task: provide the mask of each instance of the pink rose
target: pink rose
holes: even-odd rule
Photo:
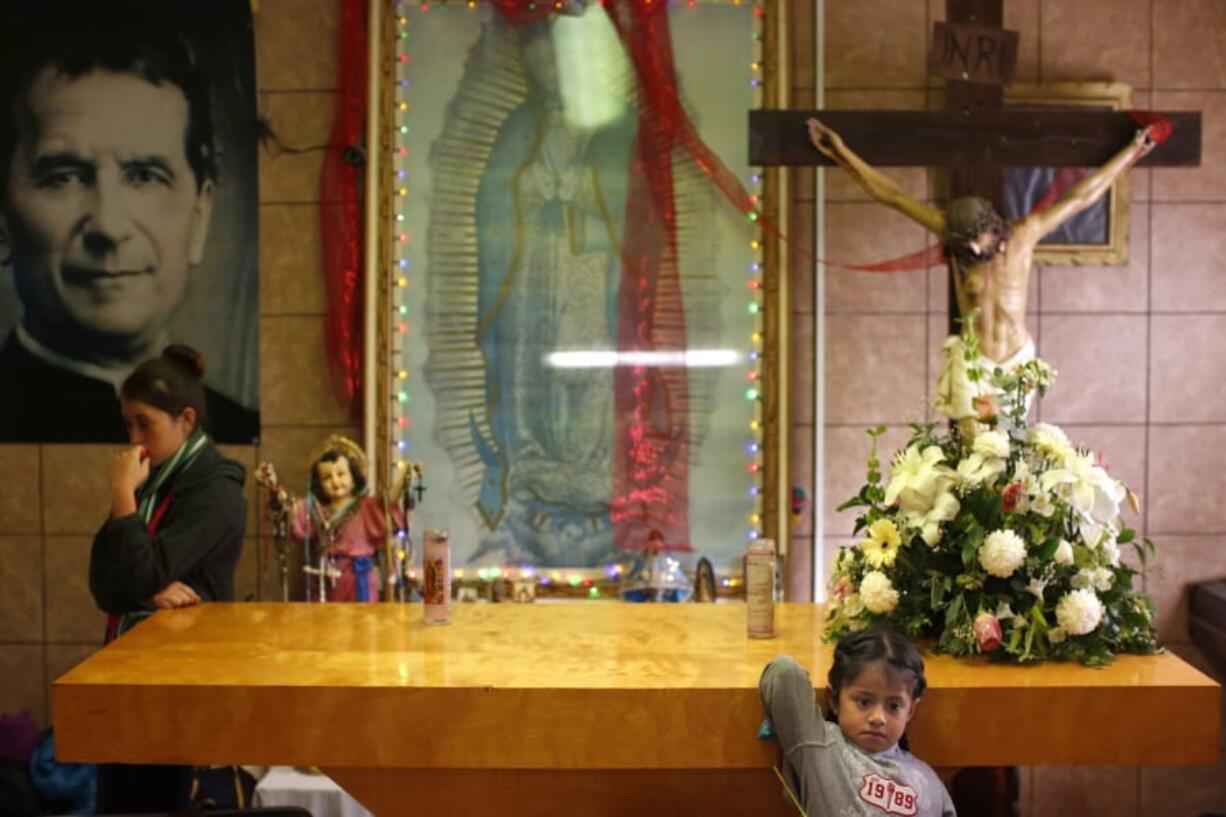
[[[832,588],[832,594],[841,601],[845,600],[853,593],[854,589],[849,579],[845,577],[840,577],[835,583]]]
[[[1015,481],[1006,486],[1002,494],[1001,503],[1003,512],[1012,512],[1017,506],[1022,497],[1024,486],[1020,481]]]
[[[984,653],[992,652],[1000,646],[1003,636],[1002,629],[999,621],[994,615],[985,612],[976,617],[973,623],[973,631],[979,645],[980,651]]]
[[[983,395],[972,398],[972,405],[976,412],[977,419],[982,422],[990,422],[998,416],[998,408],[992,395]]]

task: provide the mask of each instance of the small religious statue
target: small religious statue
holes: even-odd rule
[[[307,597],[325,601],[380,601],[381,593],[378,565],[380,561],[390,590],[400,585],[404,558],[395,543],[397,531],[407,531],[414,501],[400,499],[413,475],[420,476],[420,469],[413,466],[401,469],[388,498],[376,499],[366,478],[367,462],[364,452],[354,441],[339,435],[332,435],[312,452],[310,486],[305,498],[293,498],[277,481],[275,471],[269,462],[258,467],[256,480],[269,491],[269,504],[275,520],[279,514],[288,517],[290,535],[304,546],[305,562],[303,569],[313,581],[308,583]],[[316,583],[317,589],[313,594],[309,584]]]
[[[1152,125],[1143,128],[1102,167],[1086,176],[1048,207],[1007,223],[986,199],[975,197],[956,198],[943,209],[910,198],[890,179],[855,154],[834,131],[815,118],[807,121],[810,138],[816,149],[843,168],[873,199],[898,211],[936,235],[942,243],[955,284],[959,314],[968,315],[975,309],[974,327],[988,373],[996,366],[1007,369],[1034,358],[1034,344],[1025,325],[1026,301],[1035,248],[1044,236],[1101,198],[1121,174],[1156,146]]]

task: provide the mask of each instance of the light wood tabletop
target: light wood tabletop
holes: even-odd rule
[[[756,684],[762,668],[775,654],[789,653],[810,669],[817,687],[823,688],[832,648],[821,640],[823,607],[804,603],[778,606],[774,640],[747,639],[744,604],[631,604],[586,602],[569,604],[454,604],[451,625],[426,626],[418,604],[213,604],[159,613],[54,682],[53,709],[59,759],[68,761],[316,765],[336,769],[343,784],[384,768],[479,776],[480,770],[567,771],[575,773],[740,770],[769,775],[778,747],[755,739],[762,717]],[[935,766],[1214,763],[1219,756],[1221,690],[1215,682],[1171,654],[1120,657],[1106,670],[1056,663],[1019,667],[925,655],[929,689],[909,730],[913,752]]]

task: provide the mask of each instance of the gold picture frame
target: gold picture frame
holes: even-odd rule
[[[1068,222],[1037,245],[1034,262],[1044,265],[1114,266],[1126,264],[1128,260],[1130,212],[1130,181],[1128,172],[1121,175],[1104,198]],[[1131,107],[1131,86],[1121,83],[1097,82],[1060,82],[1056,83],[1016,83],[1005,91],[1005,103],[1010,106],[1087,107],[1105,110],[1125,110]],[[1006,218],[1023,216],[1049,185],[1054,168],[1005,168]]]
[[[404,432],[397,425],[397,396],[408,382],[410,392],[421,368],[405,364],[399,348],[417,342],[432,350],[431,339],[420,331],[421,321],[412,321],[407,340],[398,327],[404,302],[402,273],[393,250],[403,193],[395,176],[395,158],[378,176],[378,213],[377,266],[381,273],[370,319],[375,322],[378,351],[374,394],[374,438],[387,479],[393,478]],[[787,506],[780,498],[781,473],[786,464],[780,417],[787,386],[781,363],[786,350],[782,320],[787,311],[787,291],[779,285],[783,243],[774,231],[762,230],[754,244],[763,271],[759,328],[761,339],[756,422],[760,441],[758,506],[751,518],[759,521],[761,535],[780,540],[786,534]],[[370,98],[379,106],[381,125],[375,143],[380,156],[396,155],[398,133],[408,110],[414,121],[414,133],[422,115],[420,107],[408,108],[396,100],[396,53],[399,21],[397,4],[386,4],[378,22],[382,55],[379,81]],[[759,55],[752,65],[753,86],[759,89],[759,105],[770,107],[779,105],[782,70],[786,63],[783,15],[787,8],[778,0],[764,0]],[[762,170],[756,194],[760,213],[769,224],[777,224],[786,213],[782,201],[783,178],[777,168]],[[739,0],[703,0],[692,13],[697,27],[702,10],[739,7]],[[479,11],[484,3],[469,4],[461,0],[439,0],[430,7],[437,11],[471,7]],[[410,211],[408,222],[414,243],[432,238],[425,224],[415,223]],[[409,277],[436,274],[439,264],[414,264]],[[440,500],[449,487],[432,474],[431,480],[440,487],[428,499]],[[417,15],[415,7],[405,7],[410,29]],[[702,549],[702,542],[695,539],[695,549]],[[748,71],[743,81],[749,82],[752,76]],[[465,242],[472,237],[462,230]]]

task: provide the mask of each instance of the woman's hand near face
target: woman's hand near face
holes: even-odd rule
[[[200,596],[189,586],[179,581],[173,581],[153,596],[150,600],[151,605],[159,609],[167,609],[191,606],[201,602]]]
[[[112,510],[112,516],[117,518],[129,515],[136,511],[135,490],[148,476],[150,469],[150,461],[141,446],[131,446],[113,455],[110,465],[110,479]]]

